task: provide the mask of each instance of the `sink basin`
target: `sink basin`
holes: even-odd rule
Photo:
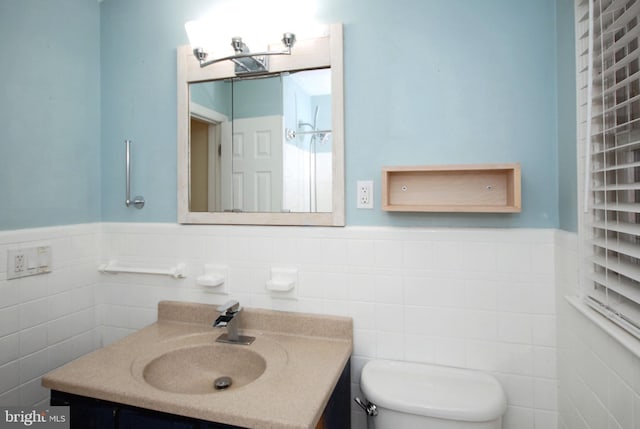
[[[236,345],[214,344],[209,344],[182,348],[165,353],[152,360],[144,367],[142,376],[147,383],[161,390],[175,393],[192,394],[203,394],[236,389],[254,381],[262,375],[266,368],[266,362],[264,358],[254,351]],[[216,389],[214,383],[222,377],[227,377],[231,378],[231,384],[223,389]]]
[[[248,385],[268,380],[277,375],[288,362],[288,355],[280,343],[263,335],[259,336],[251,345],[230,344],[215,342],[219,332],[212,332],[201,334],[179,336],[168,341],[164,341],[149,345],[146,352],[133,361],[130,372],[137,381],[166,393],[198,395],[229,393]],[[218,388],[214,385],[218,381]]]

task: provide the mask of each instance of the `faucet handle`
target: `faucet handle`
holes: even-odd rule
[[[223,313],[231,312],[234,313],[239,311],[240,310],[240,306],[238,301],[236,300],[231,300],[221,305],[217,308],[218,312]]]

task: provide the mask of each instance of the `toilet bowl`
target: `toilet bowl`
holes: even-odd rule
[[[380,429],[500,429],[502,425],[502,416],[506,409],[506,398],[502,387],[496,378],[488,374],[476,371],[435,365],[381,360],[372,360],[364,365],[361,375],[361,389],[367,401],[375,406],[375,416],[370,417],[371,428]]]

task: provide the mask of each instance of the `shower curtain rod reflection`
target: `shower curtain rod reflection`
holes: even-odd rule
[[[296,131],[292,129],[287,128],[285,131],[286,136],[287,140],[291,140],[296,138],[297,135],[320,134],[329,134],[333,131],[329,130],[325,130],[307,131]]]

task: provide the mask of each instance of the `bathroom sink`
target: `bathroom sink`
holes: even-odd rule
[[[258,380],[266,380],[278,373],[288,363],[288,356],[281,344],[261,335],[251,345],[231,344],[216,342],[217,333],[200,334],[180,336],[167,341],[160,342],[149,347],[147,351],[132,363],[131,372],[135,379],[144,384],[166,393],[198,395],[235,391],[240,388],[254,383]]]
[[[238,388],[250,383],[260,377],[266,369],[266,363],[264,358],[254,351],[234,345],[213,344],[190,347],[186,347],[166,353],[154,359],[145,366],[143,372],[143,378],[149,384],[161,390],[175,393],[192,394],[205,394]]]
[[[165,301],[158,304],[158,320],[151,325],[53,371],[43,377],[43,384],[61,398],[75,398],[83,403],[83,397],[118,405],[119,409],[135,407],[198,421],[216,422],[231,427],[297,429],[315,428],[325,408],[332,410],[331,415],[339,419],[341,407],[349,408],[349,359],[352,349],[352,322],[348,318],[245,308],[242,314],[241,334],[256,337],[250,345],[216,342],[225,330],[212,328],[211,323],[218,313],[216,305]],[[215,389],[214,382],[224,376],[230,377],[232,383],[225,389]],[[343,427],[326,423],[331,427]]]

